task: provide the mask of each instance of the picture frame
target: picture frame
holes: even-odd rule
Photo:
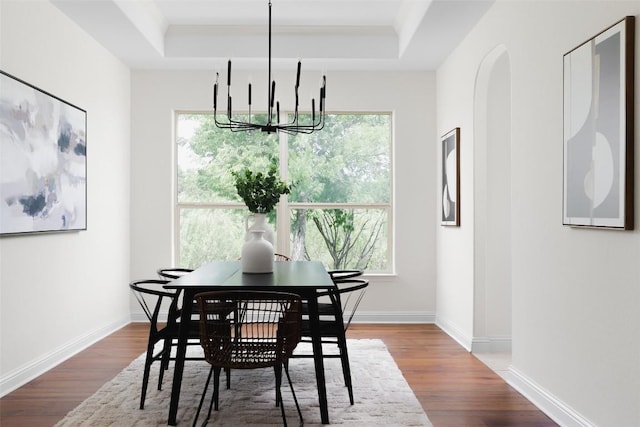
[[[563,166],[563,226],[632,230],[634,226],[634,86],[635,19],[632,15],[621,20],[565,54],[563,60],[564,93]]]
[[[87,115],[86,111],[14,76],[0,70],[0,236],[27,234],[43,232],[55,232],[87,230],[87,165],[86,147]]]
[[[441,179],[441,225],[446,226],[460,226],[460,152],[459,148],[460,140],[460,128],[456,127],[441,137],[442,152],[441,165],[442,174]]]

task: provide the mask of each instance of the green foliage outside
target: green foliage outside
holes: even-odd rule
[[[292,258],[321,260],[330,268],[362,268],[372,271],[389,271],[389,211],[391,195],[391,114],[339,114],[327,116],[327,125],[322,131],[307,135],[285,136],[288,147],[287,181],[292,184],[288,195],[290,238],[290,254]],[[245,174],[245,168],[255,171],[269,171],[279,154],[278,135],[255,132],[232,132],[216,128],[210,114],[180,114],[178,121],[178,201],[181,206],[180,265],[197,266],[211,259],[236,259],[244,231],[244,217],[249,213],[236,189],[235,177]],[[267,215],[275,229],[276,210]]]

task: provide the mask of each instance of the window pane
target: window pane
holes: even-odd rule
[[[178,265],[188,268],[196,268],[212,260],[238,260],[240,256],[246,230],[246,221],[249,214],[245,209],[203,208],[180,208],[179,258]],[[267,215],[267,221],[275,231],[275,211],[271,215]]]
[[[212,260],[231,260],[239,258],[244,235],[244,216],[245,212],[241,209],[197,209],[181,208],[180,213],[180,227],[179,258],[178,265],[190,268],[196,268]]]
[[[176,127],[177,155],[177,193],[178,203],[211,202],[241,202],[236,192],[230,171],[248,167],[255,169],[267,169],[271,157],[278,158],[278,140],[276,135],[259,132],[233,132],[215,127],[212,114],[178,114]],[[256,115],[252,115],[255,121],[264,119]],[[247,118],[239,116],[243,120]]]
[[[292,258],[296,260],[320,260],[330,269],[364,269],[370,272],[389,271],[388,234],[388,217],[386,209],[291,209],[291,238]]]
[[[302,134],[289,136],[289,178],[295,185],[289,198],[290,202],[311,203],[349,203],[353,204],[374,203],[389,203],[391,196],[391,160],[390,156],[391,144],[391,114],[334,114],[327,116],[327,121],[322,131],[307,135]]]

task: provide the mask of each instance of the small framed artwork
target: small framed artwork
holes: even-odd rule
[[[635,18],[631,16],[623,19],[564,55],[564,139],[563,196],[563,225],[630,230],[634,227],[634,62]]]
[[[86,160],[86,111],[0,70],[0,236],[28,233],[86,230],[87,165]]]
[[[460,190],[459,185],[460,179],[459,160],[460,128],[455,128],[442,136],[441,140],[442,146],[442,179],[441,177],[442,186],[441,190],[442,198],[441,225],[460,226]]]

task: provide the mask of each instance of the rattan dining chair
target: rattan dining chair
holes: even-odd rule
[[[273,368],[275,374],[276,396],[276,405],[280,406],[282,418],[286,427],[287,423],[281,391],[282,373],[283,367],[293,395],[301,426],[303,419],[287,366],[287,361],[300,340],[301,326],[301,301],[300,296],[288,293],[264,291],[213,291],[196,294],[196,299],[199,305],[200,321],[200,340],[204,353],[205,359],[211,366],[193,424],[195,427],[212,377],[214,385],[213,394],[205,424],[210,419],[212,407],[218,410],[219,396],[219,377],[222,369],[240,369]]]
[[[346,273],[334,282],[334,288],[318,292],[318,311],[320,318],[320,332],[322,345],[327,344],[337,345],[338,353],[330,353],[323,351],[323,358],[340,358],[343,372],[344,381],[347,388],[350,404],[354,405],[354,398],[346,336],[346,332],[366,291],[369,284],[367,280],[352,278],[362,274],[357,274],[348,278],[343,277],[353,273]],[[301,342],[312,343],[307,303],[305,303],[303,309],[302,334]],[[294,353],[291,358],[312,358],[313,354],[301,353]]]

